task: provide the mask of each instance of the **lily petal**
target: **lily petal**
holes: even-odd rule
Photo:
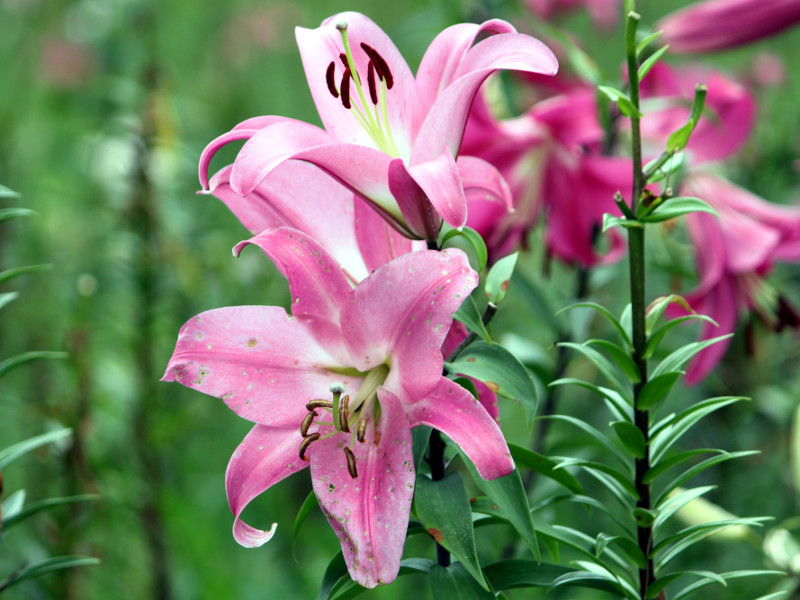
[[[314,442],[306,452],[310,459],[313,488],[322,508],[341,543],[343,553],[351,576],[363,586],[369,588],[394,581],[399,570],[414,487],[415,473],[410,428],[400,403],[393,395],[379,392],[381,411],[376,434],[369,432],[365,443],[357,443],[352,449],[355,456],[358,477],[354,479],[349,474],[342,444],[349,442],[352,436],[341,434]]]
[[[240,242],[234,249],[234,254],[238,256],[245,245],[253,244],[261,248],[288,281],[292,299],[292,316],[308,321],[316,329],[317,339],[332,337],[336,341],[341,337],[339,329],[340,311],[352,289],[336,261],[314,240],[304,233],[294,229],[282,227],[277,229],[266,231],[246,241]],[[323,335],[319,328],[332,330]]]
[[[479,158],[468,156],[460,156],[456,162],[468,204],[483,202],[499,204],[505,207],[505,212],[513,212],[513,197],[508,184],[498,169],[488,162]]]
[[[270,487],[292,474],[306,467],[307,463],[299,459],[298,448],[303,438],[297,428],[279,428],[256,425],[247,435],[232,456],[226,471],[226,488],[230,508],[235,517],[233,528],[233,536],[240,545],[251,548],[260,546],[270,540],[274,534],[277,524],[273,523],[268,531],[259,530],[241,521],[239,517],[250,501]]]
[[[453,320],[453,315],[478,282],[478,275],[470,268],[466,255],[457,249],[439,252],[429,251],[411,252],[378,269],[355,289],[351,300],[342,311],[342,328],[353,366],[365,372],[385,361],[388,355],[392,369],[384,387],[397,394],[403,388],[412,400],[422,398],[437,385],[443,365],[441,347]]]
[[[355,231],[359,248],[367,269],[370,272],[389,262],[395,258],[411,251],[413,247],[412,241],[396,232],[376,211],[372,210],[364,200],[356,196],[354,200],[354,211]]]
[[[340,364],[340,360],[330,355],[318,342],[312,327],[302,321],[290,319],[281,307],[242,306],[216,309],[202,313],[187,322],[183,327],[162,381],[175,381],[204,393],[221,398],[239,416],[260,424],[285,427],[297,427],[307,412],[305,402],[325,394],[334,380],[356,390],[361,380],[327,371],[326,366]]]
[[[481,403],[466,390],[451,380],[441,377],[438,386],[424,399],[407,407],[409,420],[412,427],[426,425],[435,428],[450,437],[468,456],[483,479],[494,479],[508,474],[514,470],[514,463],[500,428]]]
[[[407,113],[416,105],[416,90],[413,75],[404,59],[390,38],[368,17],[354,12],[345,12],[330,17],[317,29],[296,28],[296,37],[306,75],[316,107],[327,131],[338,140],[347,143],[370,146],[374,144],[368,133],[358,122],[350,109],[344,107],[340,98],[333,96],[326,81],[326,73],[330,63],[334,63],[334,81],[336,86],[345,69],[339,57],[344,51],[341,33],[336,26],[341,23],[346,23],[349,43],[358,74],[362,84],[368,111],[372,112],[373,108],[367,89],[368,65],[370,58],[360,45],[365,43],[383,58],[391,71],[394,86],[386,93],[387,114],[394,139],[403,154],[407,153],[411,141],[410,120]],[[362,100],[351,85],[351,102],[363,110]]]
[[[412,150],[410,164],[416,164],[435,159],[441,152],[442,147],[446,146],[453,155],[457,156],[470,108],[480,86],[490,74],[499,69],[511,69],[534,73],[555,74],[558,68],[557,60],[549,49],[540,41],[522,34],[505,33],[493,36],[480,42],[468,51],[459,65],[454,80],[438,97],[423,121]]]

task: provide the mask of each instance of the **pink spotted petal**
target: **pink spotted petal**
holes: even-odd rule
[[[456,162],[468,204],[481,202],[494,204],[498,204],[504,208],[506,212],[511,212],[513,208],[513,198],[507,182],[497,168],[488,162],[479,158],[467,156],[460,156]]]
[[[219,149],[231,142],[249,139],[251,137],[260,130],[268,126],[278,122],[291,120],[284,117],[274,116],[262,116],[248,119],[238,124],[230,131],[218,137],[208,144],[202,153],[199,163],[199,177],[203,191],[209,189],[208,171],[211,161]]]
[[[497,395],[485,384],[479,380],[471,377],[467,377],[475,386],[479,401],[495,421],[499,423],[499,411]],[[442,354],[447,361],[450,355],[467,336],[468,332],[465,326],[460,321],[454,321],[442,346]]]
[[[341,434],[312,443],[306,454],[310,457],[313,488],[322,508],[341,543],[343,553],[351,576],[362,586],[370,588],[393,581],[398,574],[413,494],[415,477],[411,432],[400,402],[392,395],[379,389],[381,412],[376,435],[371,422],[364,444],[356,442],[351,448],[356,457],[357,478],[353,480],[348,471],[343,446],[352,444],[352,435]]]
[[[394,81],[392,89],[386,91],[387,111],[393,137],[404,155],[410,147],[411,133],[410,128],[411,112],[416,105],[416,92],[413,75],[408,66],[391,40],[375,23],[365,16],[354,12],[346,12],[329,17],[318,29],[296,28],[296,36],[308,82],[317,108],[325,128],[336,139],[342,142],[375,147],[375,143],[352,114],[356,107],[363,110],[361,99],[352,81],[350,85],[352,108],[346,110],[340,98],[334,97],[329,90],[325,75],[332,60],[335,65],[334,83],[338,89],[345,69],[339,56],[344,50],[341,34],[336,28],[337,24],[346,22],[349,41],[369,112],[375,108],[370,99],[367,83],[369,57],[360,44],[365,43],[380,54],[387,63]]]
[[[434,209],[443,220],[454,227],[458,228],[466,225],[467,215],[467,209],[465,191],[453,153],[444,145],[439,155],[432,159],[421,162],[413,162],[407,167],[411,176],[425,193]]]
[[[389,357],[392,369],[384,386],[397,395],[402,388],[411,401],[419,400],[438,384],[443,364],[441,346],[452,323],[453,314],[477,284],[478,276],[470,267],[465,253],[457,250],[421,251],[404,255],[378,269],[355,288],[352,301],[343,308],[341,321],[346,343],[351,355],[351,364],[363,372],[383,363]]]
[[[410,173],[402,159],[397,158],[392,160],[389,166],[388,175],[389,188],[396,201],[407,226],[416,238],[426,240],[436,240],[442,220],[440,215],[436,212],[428,195]],[[459,190],[459,194],[463,196],[463,190]]]
[[[411,156],[411,165],[435,159],[441,154],[442,147],[447,147],[455,157],[458,153],[472,102],[481,84],[490,74],[499,69],[513,69],[534,73],[555,74],[559,65],[551,51],[536,39],[520,34],[507,33],[494,36],[480,42],[469,50],[456,71],[454,80],[438,97],[425,118],[415,141]]]
[[[417,90],[421,106],[425,111],[429,110],[440,93],[454,80],[457,69],[467,52],[473,45],[477,37],[483,33],[516,33],[515,28],[508,22],[494,18],[479,25],[468,23],[457,24],[449,27],[437,35],[426,51],[419,66],[416,79]]]
[[[509,474],[514,468],[514,463],[502,433],[495,421],[481,404],[466,390],[447,378],[441,377],[437,387],[426,398],[406,408],[411,426],[427,425],[440,431],[452,439],[472,461],[481,476],[485,479],[493,479]]]
[[[313,239],[304,233],[294,229],[282,227],[264,232],[247,241],[242,242],[236,246],[233,253],[238,254],[245,245],[254,244],[262,249],[288,281],[292,299],[292,315],[305,320],[317,329],[317,338],[321,339],[321,329],[334,338],[339,338],[339,323],[341,307],[345,304],[352,288],[336,261]]]
[[[363,279],[368,273],[356,239],[353,204],[354,194],[315,166],[301,161],[288,161],[278,167],[249,194],[241,195],[234,192],[230,185],[231,166],[226,167],[214,175],[210,183],[211,193],[222,201],[253,235],[265,230],[285,226],[300,230],[319,242],[342,267],[352,281]]]
[[[207,394],[222,398],[229,407],[241,417],[263,425],[297,427],[306,413],[305,402],[315,398],[328,398],[330,384],[340,381],[350,388],[358,388],[360,379],[331,372],[326,367],[342,364],[342,357],[333,357],[316,339],[316,332],[304,322],[289,318],[281,307],[242,306],[217,309],[202,313],[187,322],[182,329],[162,381],[174,381]]]
[[[412,250],[412,241],[396,232],[388,223],[361,198],[354,197],[354,217],[357,242],[368,272],[372,271],[382,266],[395,258]]]
[[[226,488],[230,508],[235,517],[233,528],[233,536],[240,545],[251,548],[261,546],[272,538],[277,524],[273,523],[270,530],[262,531],[243,522],[239,517],[248,504],[257,496],[275,484],[308,465],[299,458],[299,446],[302,440],[298,427],[292,428],[268,427],[257,424],[247,435],[232,456],[226,472]]]

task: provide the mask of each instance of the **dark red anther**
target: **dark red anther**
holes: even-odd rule
[[[339,98],[339,93],[336,88],[334,79],[335,71],[335,61],[331,61],[327,69],[326,74],[326,81],[328,88],[330,92],[334,98]]]
[[[349,64],[347,59],[347,55],[344,53],[340,53],[339,57],[345,69],[349,69]]]
[[[374,105],[378,105],[378,97],[375,79],[375,69],[374,64],[371,60],[368,65],[368,86],[371,100]]]
[[[387,89],[391,89],[393,86],[393,77],[390,69],[387,63],[381,55],[374,49],[370,46],[362,42],[361,47],[373,63],[379,78],[385,81]]]
[[[341,99],[343,106],[347,109],[351,109],[350,94],[350,82],[352,78],[351,73],[349,68],[347,68],[344,73],[342,79],[340,87]]]

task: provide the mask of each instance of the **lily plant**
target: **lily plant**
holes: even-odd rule
[[[488,175],[489,184],[475,182],[476,158],[465,162],[458,157],[466,121],[475,95],[487,76],[502,68],[549,75],[555,74],[559,64],[550,50],[538,40],[516,32],[512,25],[501,20],[451,26],[436,37],[426,52],[415,77],[390,38],[366,16],[349,11],[327,18],[318,29],[296,28],[296,36],[309,86],[324,128],[293,119],[273,116],[260,118],[259,129],[231,135],[230,139],[248,139],[234,162],[229,179],[232,190],[243,197],[251,193],[284,161],[299,160],[313,163],[363,198],[400,233],[412,239],[435,240],[443,220],[457,229],[465,225],[468,216],[465,185],[495,189],[497,198],[511,205],[505,187],[490,183],[498,179],[494,168],[484,162],[480,168]],[[215,150],[229,138],[223,137],[210,144],[201,160],[201,181]],[[475,43],[480,34],[493,35]]]
[[[497,422],[468,391],[443,375],[442,345],[453,322],[453,314],[477,284],[478,278],[461,250],[410,252],[379,268],[353,287],[332,257],[314,239],[294,229],[278,227],[237,245],[235,254],[248,244],[259,246],[288,280],[292,299],[292,316],[276,306],[239,306],[206,311],[185,323],[163,378],[223,399],[236,414],[256,423],[230,460],[226,476],[228,500],[235,516],[233,535],[239,543],[250,548],[264,544],[273,536],[276,525],[265,532],[243,522],[240,515],[252,499],[286,477],[310,465],[313,488],[322,509],[337,535],[352,578],[367,588],[392,581],[398,574],[415,484],[411,429],[423,425],[436,428],[451,438],[473,462],[481,476],[490,480],[510,473],[515,467]]]

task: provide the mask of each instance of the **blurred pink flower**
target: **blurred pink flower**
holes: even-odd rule
[[[690,153],[693,164],[727,158],[740,150],[750,135],[756,117],[756,103],[751,93],[736,81],[717,72],[694,68],[675,68],[661,62],[655,65],[641,83],[641,96],[646,117],[641,120],[641,130],[646,146],[645,151],[653,157],[661,153],[670,134],[684,125],[689,118],[695,87],[699,83],[704,83],[708,89],[704,112],[688,143],[686,150]]]
[[[587,266],[617,259],[624,246],[617,232],[610,232],[611,247],[606,255],[599,254],[594,243],[605,213],[620,214],[612,196],[617,191],[630,195],[631,165],[628,159],[600,155],[603,133],[597,118],[595,90],[580,86],[537,103],[523,116],[508,120],[496,120],[483,103],[476,103],[466,131],[462,152],[478,156],[496,166],[509,183],[513,195],[515,212],[508,215],[497,202],[470,201],[468,225],[483,234],[494,259],[511,252],[520,245],[542,215],[546,218],[546,242],[549,252],[563,260]]]
[[[475,94],[485,78],[500,68],[554,74],[557,69],[556,57],[539,41],[516,32],[510,24],[496,19],[479,25],[463,24],[448,28],[434,40],[423,58],[416,80],[394,44],[369,18],[357,13],[342,13],[331,17],[315,30],[297,28],[296,35],[311,92],[325,129],[288,118],[272,117],[275,121],[251,136],[235,160],[230,176],[231,187],[238,195],[247,196],[279,165],[290,159],[312,162],[364,198],[401,233],[411,238],[434,239],[443,220],[456,227],[463,226],[467,218],[465,191],[456,161],[469,109]],[[482,33],[496,34],[473,45],[477,36]]]
[[[670,45],[670,52],[679,53],[697,53],[710,52],[737,46],[771,35],[792,26],[800,20],[800,0],[705,0],[693,4],[664,17],[653,26],[654,30],[664,30],[660,41]]]
[[[544,19],[549,19],[553,17],[555,13],[571,10],[582,7],[588,10],[597,24],[606,27],[613,26],[617,20],[619,13],[619,7],[623,4],[622,0],[526,0],[528,5],[532,12]]]
[[[233,535],[242,546],[256,547],[271,539],[276,525],[264,532],[241,522],[240,515],[251,500],[277,482],[310,465],[313,490],[338,537],[352,578],[367,588],[392,581],[398,573],[415,483],[411,428],[424,424],[446,433],[470,458],[483,478],[492,479],[510,473],[514,467],[506,442],[493,418],[470,393],[442,375],[443,363],[441,347],[457,309],[479,280],[460,250],[411,252],[378,269],[353,288],[332,259],[315,241],[296,230],[283,228],[263,233],[237,246],[237,252],[249,242],[260,247],[287,278],[293,299],[291,318],[281,307],[231,307],[205,312],[185,323],[163,378],[222,398],[237,415],[257,423],[230,460],[226,477],[229,502],[235,517]]]
[[[704,322],[701,331],[701,340],[735,332],[740,315],[753,311],[777,331],[788,324],[797,326],[797,316],[781,296],[774,293],[764,280],[776,261],[797,261],[800,257],[800,206],[775,205],[717,176],[697,171],[684,180],[681,194],[699,197],[709,203],[719,214],[719,218],[703,213],[691,213],[687,218],[690,235],[696,248],[700,284],[685,297],[696,312],[710,316],[718,323],[719,328]],[[692,384],[702,381],[722,359],[729,345],[730,339],[715,344],[698,354],[688,368],[686,382]]]

